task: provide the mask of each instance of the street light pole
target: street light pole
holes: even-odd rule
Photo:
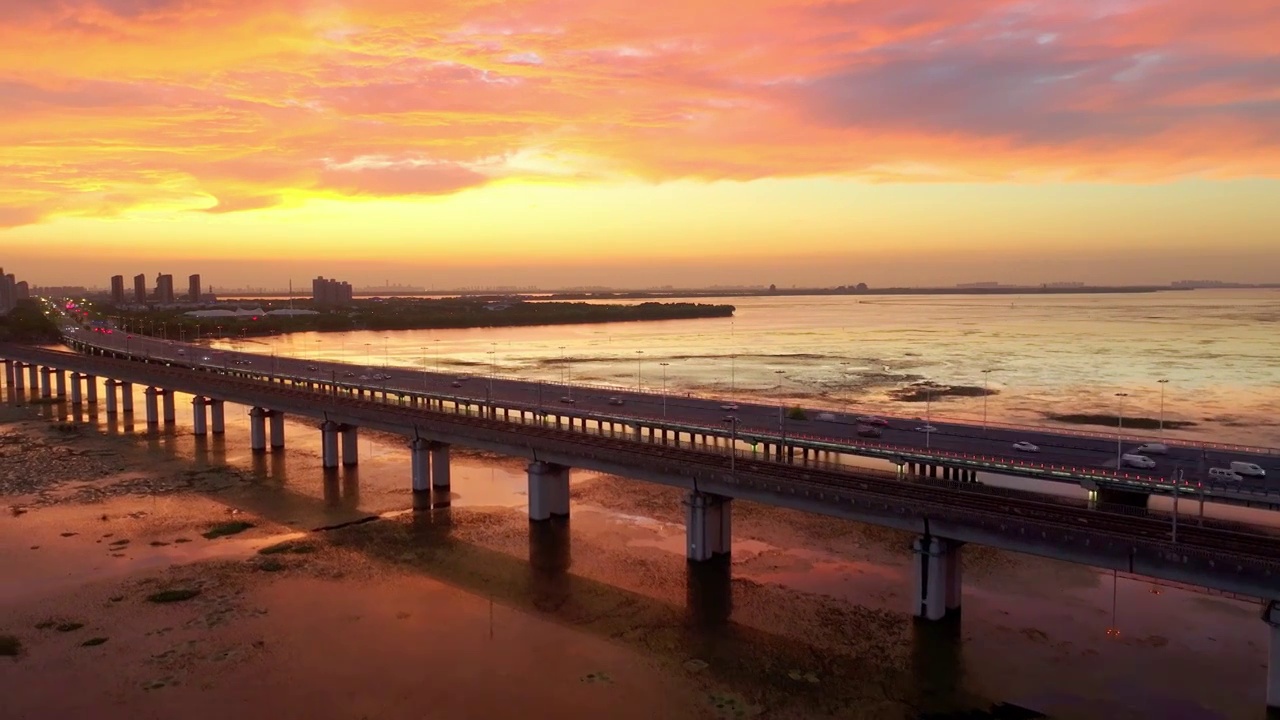
[[[1165,385],[1170,381],[1167,379],[1160,379],[1157,381],[1160,385],[1160,400],[1159,423],[1159,429],[1158,434],[1161,440],[1163,440],[1164,408]]]
[[[988,395],[988,386],[989,374],[993,371],[990,369],[985,369],[981,371],[984,375],[983,394],[983,431],[984,437],[987,433],[988,423],[987,405]]]
[[[636,350],[635,352],[637,356],[637,393],[641,392],[641,371],[642,357],[645,351],[641,350]]]
[[[662,367],[662,408],[664,421],[667,416],[667,398],[666,369],[670,363],[667,362],[660,362],[660,366]]]
[[[1116,393],[1115,396],[1119,398],[1118,422],[1117,427],[1117,463],[1116,468],[1118,472],[1121,468],[1122,448],[1123,414],[1124,402],[1124,398],[1128,396],[1128,393]]]
[[[779,449],[780,456],[784,450],[785,441],[784,404],[781,391],[783,378],[786,370],[775,370],[774,372],[778,377],[779,411],[779,434],[780,438]]]
[[[931,449],[931,438],[933,431],[931,423],[931,409],[932,381],[927,379],[926,392],[926,419],[925,423],[926,449]]]

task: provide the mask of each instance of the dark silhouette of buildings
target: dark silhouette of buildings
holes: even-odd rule
[[[124,304],[125,300],[125,292],[124,277],[121,275],[116,275],[111,277],[111,295],[112,303],[118,305]]]
[[[198,274],[193,274],[189,276],[188,301],[194,303],[200,302],[201,297],[201,276]]]
[[[313,301],[316,305],[331,306],[348,305],[352,303],[353,292],[352,287],[348,282],[341,282],[334,279],[327,279],[321,276],[313,280]]]
[[[138,304],[145,304],[147,301],[147,283],[145,274],[139,274],[134,277],[134,301]]]

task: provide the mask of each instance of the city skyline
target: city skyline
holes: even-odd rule
[[[997,0],[976,0],[909,10],[886,2],[748,2],[726,15],[707,3],[661,3],[642,12],[600,0],[509,3],[412,11],[402,2],[375,0],[352,7],[287,0],[254,3],[94,0],[53,3],[18,0],[0,22],[0,168],[0,237],[6,262],[36,284],[102,284],[101,258],[120,268],[162,265],[179,277],[199,272],[216,285],[266,285],[282,277],[341,276],[354,284],[699,286],[729,284],[924,286],[976,282],[1160,284],[1195,276],[1261,284],[1280,278],[1280,168],[1280,107],[1270,49],[1280,18],[1268,2],[1238,2],[1229,13],[1204,0],[1041,6]]]

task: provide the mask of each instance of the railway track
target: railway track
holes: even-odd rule
[[[315,412],[341,408],[354,417],[375,412],[381,422],[393,417],[410,427],[428,422],[455,426],[459,433],[479,429],[511,437],[512,445],[527,445],[530,438],[564,445],[567,452],[578,453],[589,447],[625,462],[652,464],[655,457],[689,473],[697,471],[759,485],[780,485],[822,493],[852,493],[863,498],[898,503],[908,500],[923,512],[956,508],[961,497],[964,511],[1036,522],[1061,529],[1104,534],[1124,540],[1170,541],[1170,523],[1165,519],[1116,513],[1070,505],[1052,497],[1033,494],[994,493],[977,484],[904,481],[894,473],[859,468],[844,470],[803,465],[739,455],[731,461],[728,452],[679,444],[663,444],[538,424],[494,419],[305,389],[218,373],[156,364],[149,367],[147,382],[161,386],[167,378],[177,387],[190,386],[194,379],[204,394],[259,398],[262,405],[270,406],[272,398],[316,404]],[[1280,561],[1280,536],[1186,523],[1178,528],[1178,547],[1272,562]],[[85,355],[55,351],[23,349],[40,354],[42,363],[63,367],[84,363]],[[129,375],[139,370],[137,361],[93,357],[100,374],[109,376],[108,367]]]

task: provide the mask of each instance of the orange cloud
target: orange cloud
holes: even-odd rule
[[[1237,0],[1228,12],[1209,0],[1090,0],[1048,4],[987,0],[905,5],[897,0],[804,1],[742,0],[731,9],[710,0],[550,0],[443,3],[379,0],[348,4],[310,0],[7,0],[0,35],[0,228],[58,215],[108,215],[135,210],[234,212],[267,208],[295,197],[440,195],[480,187],[497,178],[747,179],[827,175],[894,181],[1066,179],[1155,181],[1188,175],[1274,177],[1280,170],[1280,73],[1273,48],[1280,31],[1280,8],[1267,0]]]

